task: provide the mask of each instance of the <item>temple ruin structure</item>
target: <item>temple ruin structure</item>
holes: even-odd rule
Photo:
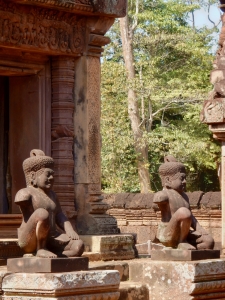
[[[63,210],[72,221],[77,220],[77,227],[79,234],[109,234],[118,233],[115,218],[105,214],[108,206],[102,202],[101,189],[101,171],[100,154],[101,148],[100,125],[100,59],[103,47],[111,41],[105,34],[110,28],[116,17],[123,17],[126,13],[127,2],[124,0],[0,0],[0,141],[0,165],[4,167],[0,169],[0,214],[16,214],[20,212],[14,203],[15,193],[24,186],[25,182],[21,167],[23,161],[29,154],[31,149],[41,149],[48,155],[53,156],[55,163],[55,180],[54,189],[58,195]]]

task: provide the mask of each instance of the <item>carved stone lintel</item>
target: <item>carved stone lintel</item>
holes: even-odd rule
[[[70,13],[58,11],[57,10],[53,11],[48,9],[42,9],[38,7],[34,7],[14,4],[9,1],[0,0],[0,46],[15,49],[22,49],[28,51],[36,51],[48,54],[80,55],[85,51],[86,41],[86,18],[75,15]]]

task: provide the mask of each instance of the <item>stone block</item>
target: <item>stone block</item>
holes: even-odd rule
[[[0,266],[0,298],[2,294],[2,282],[4,277],[8,274],[10,273],[8,272],[6,266]]]
[[[141,283],[131,282],[122,282],[120,285],[120,290],[119,288],[120,293],[120,297],[119,300],[149,300],[149,293],[148,289],[145,285]]]
[[[123,234],[119,234],[121,235],[105,235],[100,236],[86,235],[80,235],[81,240],[84,242],[85,246],[89,248],[90,250],[90,254],[93,253],[97,254],[98,253],[101,255],[98,257],[102,260],[116,260],[131,259],[135,257],[134,246],[134,240],[133,235]],[[83,255],[88,256],[86,252],[85,254]]]
[[[135,245],[138,255],[143,254],[145,254],[150,255],[151,251],[150,253],[151,249],[151,242],[149,239],[146,243],[138,244]]]
[[[96,262],[93,262],[89,263],[89,270],[116,270],[119,272],[121,281],[127,281],[129,278],[129,266],[127,262],[123,261],[117,261],[105,262],[100,261]]]
[[[189,199],[189,202],[192,209],[199,208],[199,204],[204,194],[204,192],[200,191],[195,191],[193,192],[188,192],[186,193]]]
[[[151,253],[151,259],[153,260],[166,261],[191,261],[198,260],[211,259],[215,259],[220,258],[220,251],[218,250],[184,250],[168,248],[165,248],[161,250],[152,250]]]
[[[137,269],[141,270],[140,265],[142,266],[142,273],[138,271],[139,283],[140,281],[148,287],[149,291],[149,296],[151,300],[189,300],[224,299],[225,281],[225,261],[221,259],[196,261],[189,262],[185,261],[180,262],[176,261],[171,262],[163,261],[153,261],[150,259],[143,259],[139,260],[136,260],[130,264],[130,279],[137,277],[135,273]]]
[[[3,293],[4,291],[3,299],[8,300],[28,299],[37,300],[43,299],[82,300],[95,300],[100,299],[117,300],[119,297],[119,291],[118,293],[120,278],[118,271],[79,271],[81,272],[57,273],[37,273],[39,274],[31,273],[17,273],[6,275],[3,280],[2,287]]]
[[[154,240],[156,232],[157,232],[157,226],[122,226],[120,227],[121,233],[130,233],[136,236],[136,242],[137,244],[141,244],[146,242],[149,240]]]
[[[4,259],[9,258],[19,257],[23,256],[24,253],[23,250],[19,247],[18,243],[18,239],[16,238],[12,238],[8,239],[4,238],[5,239],[0,239],[0,258]]]
[[[126,210],[124,209],[120,209],[114,208],[109,210],[106,212],[110,215],[111,215],[116,218],[118,226],[125,226],[127,225],[126,214]]]
[[[22,273],[51,273],[62,272],[83,271],[88,270],[88,258],[84,257],[70,258],[51,258],[25,257],[21,258],[8,259],[7,262],[7,268],[8,272],[17,273],[17,272]]]
[[[126,203],[125,208],[128,209],[137,209],[135,210],[150,208],[152,207],[153,201],[154,193],[143,194],[139,193],[137,194],[130,194],[130,196],[126,199]]]
[[[84,252],[82,256],[85,257],[86,257],[90,260],[88,261],[91,262],[102,261],[102,257],[100,253],[98,252]]]
[[[142,210],[127,210],[126,212],[126,216],[127,224],[131,226],[141,226],[143,225],[143,221]]]
[[[216,69],[218,70],[214,70],[211,72],[210,81],[213,85],[214,84],[220,81],[225,79],[225,72],[224,70],[220,70]]]
[[[217,209],[221,209],[221,192],[208,192],[204,194],[200,202],[201,206],[203,206],[205,208]]]
[[[106,203],[112,208],[124,209],[125,208],[126,200],[130,194],[128,193],[119,193],[117,194],[105,194],[104,197],[104,202]]]
[[[143,278],[143,270],[144,266],[143,261],[145,264],[146,260],[152,261],[149,259],[144,259],[140,258],[142,259],[136,259],[130,262],[129,265],[129,280],[135,282],[142,282]]]

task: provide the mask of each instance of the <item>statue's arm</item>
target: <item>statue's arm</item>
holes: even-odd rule
[[[31,195],[27,189],[28,188],[24,188],[24,189],[19,190],[16,195],[15,198],[15,203],[19,205],[20,205],[25,201],[27,201],[31,199]]]
[[[166,192],[164,191],[160,191],[158,192],[154,195],[153,202],[153,203],[157,203],[157,204],[159,203],[168,202],[169,198],[168,200],[168,196]]]
[[[28,220],[30,216],[31,216],[34,211],[34,210],[31,199],[32,197],[28,189],[26,188],[25,188],[18,191],[15,197],[15,203],[20,206],[20,209],[23,215],[24,219],[24,220]]]
[[[68,219],[63,212],[62,213],[61,207],[58,200],[56,194],[55,197],[57,208],[56,218],[55,220],[57,225],[63,230],[64,230],[69,237],[74,240],[78,240],[79,238],[79,236],[73,228],[72,225]]]
[[[165,205],[166,204],[168,204],[168,200],[169,201],[167,193],[164,191],[160,191],[158,192],[154,195],[153,202],[153,208],[156,208],[158,206],[159,208]]]

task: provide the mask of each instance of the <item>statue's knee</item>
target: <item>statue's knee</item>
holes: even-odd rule
[[[179,220],[191,220],[191,215],[192,215],[190,210],[189,209],[185,207],[180,207],[182,208],[179,208],[176,212],[178,216]]]
[[[83,254],[84,250],[84,244],[82,240],[74,240],[73,244],[73,248],[72,246],[74,252],[76,256],[81,256]]]
[[[38,208],[34,213],[37,220],[38,221],[45,221],[49,219],[49,215],[48,211],[42,208]]]

